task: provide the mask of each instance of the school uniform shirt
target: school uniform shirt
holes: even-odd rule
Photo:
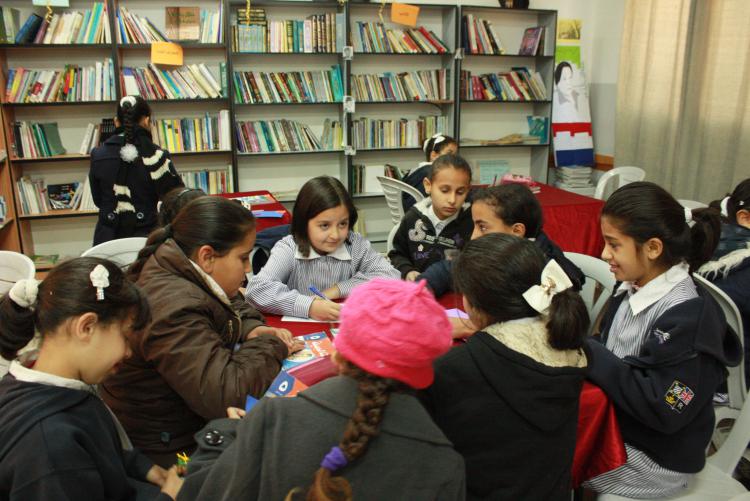
[[[117,373],[107,378],[99,389],[103,398],[118,417],[136,446],[161,466],[174,465],[176,452],[191,452],[195,447],[194,434],[210,420],[226,415],[226,407],[243,407],[248,393],[259,398],[280,371],[282,360],[288,356],[288,348],[279,338],[266,334],[246,340],[247,333],[264,324],[264,318],[239,295],[230,299],[217,283],[185,255],[173,239],[167,239],[146,262],[137,281],[151,304],[152,320],[146,329],[132,335],[130,342],[133,354],[122,363]]]
[[[80,381],[45,373],[24,367],[19,361],[13,361],[8,374],[0,381],[0,499],[27,501],[67,500],[116,501],[147,499],[164,501],[172,499],[156,486],[146,482],[145,477],[154,463],[130,446],[129,442],[111,413],[95,393],[94,388]]]
[[[300,393],[294,398],[263,398],[238,425],[236,438],[213,465],[188,474],[177,500],[235,501],[240,499],[257,500],[283,500],[293,488],[308,488],[324,456],[341,441],[345,429],[355,409],[359,391],[355,380],[345,376],[338,376],[326,380]],[[407,501],[460,501],[465,499],[464,463],[445,436],[433,422],[415,397],[404,393],[391,393],[376,436],[370,440],[364,454],[335,473],[349,481],[354,499],[360,501],[402,500]]]
[[[312,303],[316,296],[309,289],[311,285],[322,291],[334,285],[338,287],[342,298],[346,298],[354,287],[377,277],[399,278],[399,274],[382,255],[373,249],[369,241],[356,232],[350,231],[347,240],[333,252],[322,256],[311,248],[308,256],[303,256],[292,235],[285,237],[276,243],[272,250],[268,261],[258,274],[251,277],[246,290],[246,299],[262,311],[274,314],[307,317]]]
[[[419,163],[418,167],[408,172],[407,175],[402,178],[402,181],[418,190],[423,196],[427,196],[424,186],[424,179],[430,177],[432,169],[432,162],[424,161]],[[409,211],[417,202],[414,197],[404,192],[402,195],[402,205],[405,213]]]
[[[750,229],[728,223],[722,225],[722,230],[720,242],[711,260],[699,269],[698,273],[705,277],[729,296],[735,304],[740,312],[745,338],[744,346],[745,360],[750,362]],[[746,380],[750,382],[750,363],[745,363]]]
[[[739,341],[727,328],[723,313],[711,296],[696,286],[689,274],[687,265],[683,263],[674,266],[642,287],[626,282],[618,285],[603,321],[601,341],[591,338],[586,341],[591,351],[589,378],[604,390],[613,402],[628,455],[627,464],[592,479],[584,485],[595,490],[630,497],[649,497],[670,496],[685,488],[691,474],[701,471],[705,463],[705,450],[711,438],[714,423],[713,394],[726,377],[726,366],[736,366],[742,357]]]
[[[575,447],[579,398],[586,371],[587,359],[583,350],[556,350],[549,345],[543,317],[529,317],[492,325],[470,337],[466,343],[454,348],[435,362],[435,382],[419,395],[428,412],[464,458],[466,466],[467,500],[570,500],[570,473]],[[543,461],[529,461],[530,454]]]
[[[422,272],[432,264],[445,260],[445,251],[449,249],[454,250],[460,250],[470,238],[473,230],[473,224],[469,203],[464,203],[453,216],[442,220],[436,215],[430,198],[425,198],[411,208],[402,220],[393,240],[393,249],[389,252],[388,256],[392,264],[404,277],[412,271]]]

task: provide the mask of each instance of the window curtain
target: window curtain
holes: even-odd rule
[[[678,198],[708,202],[722,196],[750,174],[750,3],[745,0],[627,0],[620,60],[616,119],[615,164],[639,166],[646,171],[646,179],[660,184]]]

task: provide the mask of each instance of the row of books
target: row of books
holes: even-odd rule
[[[13,122],[12,131],[13,147],[16,158],[41,158],[65,154],[66,151],[62,144],[57,122],[41,123],[23,121]]]
[[[82,183],[77,182],[45,185],[43,179],[39,178],[34,179],[24,176],[16,182],[22,214],[27,215],[41,214],[54,210],[76,210],[87,211],[98,210],[92,198],[88,175]]]
[[[9,43],[24,44],[86,44],[111,43],[111,36],[106,7],[105,3],[94,3],[92,9],[87,9],[83,11],[69,11],[61,14],[57,13],[53,14],[50,20],[35,13],[30,14],[21,29],[17,31],[14,40],[9,40]]]
[[[220,110],[218,116],[211,116],[207,113],[201,118],[164,119],[152,120],[151,124],[152,136],[161,146],[171,152],[225,150],[231,150],[230,135],[229,110]]]
[[[447,130],[447,119],[443,116],[422,116],[416,119],[372,119],[364,117],[353,120],[351,125],[352,145],[357,149],[402,148],[421,148],[425,139],[440,131]]]
[[[184,185],[188,188],[201,189],[206,193],[210,195],[214,195],[234,192],[233,178],[230,164],[223,169],[217,169],[198,171],[188,171],[180,170],[180,176]]]
[[[356,27],[352,30],[354,50],[358,52],[377,53],[406,53],[443,54],[449,51],[447,46],[434,32],[423,27],[403,29],[387,29],[382,23],[372,22],[356,22]]]
[[[184,6],[174,7],[165,7],[165,25],[166,37],[173,41],[193,41],[203,43],[221,43],[223,39],[223,25],[224,9],[223,2],[219,2],[219,11],[211,11],[197,7],[188,7]]]
[[[351,75],[351,85],[355,99],[359,101],[426,101],[445,100],[449,99],[449,86],[450,70],[441,69],[439,70],[424,70],[394,74],[389,72],[382,74],[367,74]]]
[[[505,54],[505,50],[499,36],[490,21],[478,18],[471,14],[467,14],[462,17],[462,47],[466,53],[475,54]]]
[[[319,151],[323,149],[320,141],[308,125],[292,120],[281,119],[269,121],[237,121],[235,127],[238,149],[242,153],[259,152]],[[331,121],[327,119],[324,127],[331,127]]]
[[[462,99],[471,100],[510,101],[548,100],[545,84],[540,74],[525,67],[517,67],[506,73],[491,73],[474,75],[469,71],[461,70],[460,90]]]
[[[238,9],[238,24],[232,26],[232,49],[237,52],[306,53],[334,53],[340,51],[344,44],[345,17],[343,13],[330,13],[310,15],[303,20],[265,20],[265,9],[257,9],[251,16],[250,23],[244,24],[244,9]]]
[[[361,194],[366,193],[370,194],[379,193],[383,193],[382,187],[377,177],[386,175],[386,166],[382,165],[373,165],[353,164],[349,179],[349,190],[351,194]]]
[[[160,69],[150,62],[146,68],[123,67],[121,76],[126,95],[139,95],[147,99],[182,99],[215,98],[223,96],[222,87],[204,63],[186,65],[175,69]],[[224,63],[222,61],[220,71],[221,76],[225,75]]]
[[[0,43],[15,43],[15,39],[19,30],[20,12],[18,9],[9,7],[0,7]]]
[[[336,64],[326,71],[313,71],[280,73],[250,72],[234,72],[235,101],[239,103],[303,103],[326,102],[341,102],[343,98],[343,83],[340,66]]]
[[[89,123],[85,133],[78,153],[81,155],[88,155],[94,147],[98,146],[100,140],[103,127],[100,123],[99,125],[93,123]]]
[[[134,44],[147,44],[157,41],[167,41],[167,37],[147,18],[134,13],[129,12],[127,8],[122,6],[118,6],[116,13],[117,28],[117,43]]]
[[[51,102],[71,102],[113,100],[115,95],[114,68],[112,58],[106,58],[101,62],[96,62],[94,66],[84,67],[67,64],[63,70],[34,70],[21,67],[9,69],[4,101],[20,103]]]

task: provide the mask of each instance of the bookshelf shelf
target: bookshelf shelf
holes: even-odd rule
[[[27,158],[11,158],[11,162],[16,163],[53,163],[60,162],[83,161],[88,161],[91,157],[87,155],[67,154],[65,155],[60,155],[47,157]]]
[[[443,57],[448,56],[453,57],[455,53],[451,52],[439,53],[391,53],[385,52],[381,53],[377,52],[354,52],[355,57],[358,56],[395,56],[399,57],[404,56],[410,57],[414,56],[419,57]]]
[[[416,146],[414,147],[405,147],[383,148],[364,148],[355,150],[359,153],[374,152],[400,151],[421,151],[423,148]]]
[[[85,211],[65,209],[50,211],[38,214],[24,215],[19,215],[19,219],[24,220],[35,220],[59,218],[90,217],[98,215],[98,211]]]
[[[176,41],[176,43],[184,49],[225,49],[226,45],[223,43],[211,43],[189,42],[182,42]],[[132,50],[151,50],[151,44],[117,44],[117,49]]]
[[[170,152],[171,157],[188,157],[195,156],[218,155],[223,155],[230,154],[233,152],[230,150],[207,150],[203,151],[190,151],[174,152]]]
[[[119,101],[111,100],[106,101],[76,101],[70,102],[66,101],[62,102],[39,102],[29,103],[7,102],[3,102],[2,105],[6,107],[14,107],[18,108],[27,107],[36,107],[59,106],[96,106],[107,105],[111,106]]]
[[[549,104],[553,101],[549,100],[475,100],[468,100],[464,99],[461,103],[482,103],[503,104],[501,105],[510,104]]]
[[[340,56],[340,54],[336,52],[313,52],[309,53],[305,52],[245,52],[232,52],[230,53],[232,57],[264,56],[302,56],[306,57],[313,56]]]
[[[8,229],[14,221],[15,219],[11,217],[8,217],[10,218],[6,218],[3,222],[0,222],[0,231],[1,231],[7,227]]]
[[[233,102],[234,106],[243,107],[268,106],[301,106],[305,105],[320,106],[331,105],[335,106],[339,106],[343,103],[340,101],[334,101],[330,102],[285,102],[263,103],[241,103]]]
[[[16,44],[0,43],[0,49],[44,49],[48,48],[53,49],[111,49],[112,45],[110,44],[78,44],[74,43],[70,44],[32,44],[34,43]]]
[[[344,150],[315,150],[311,151],[292,151],[270,152],[238,152],[236,156],[240,157],[268,156],[283,155],[289,155],[332,154],[342,153]]]
[[[534,148],[543,147],[545,148],[549,146],[549,143],[515,143],[511,144],[485,144],[487,145],[479,144],[460,144],[460,149],[469,148],[518,148],[529,147]]]
[[[227,102],[229,98],[223,97],[217,98],[197,98],[175,99],[149,99],[147,103],[152,104],[185,103],[196,103]]]
[[[456,103],[452,100],[436,100],[422,101],[418,100],[408,101],[391,101],[356,101],[356,105],[374,105],[393,104],[408,105],[423,104],[437,106],[446,105],[450,105]]]
[[[383,193],[356,193],[351,196],[356,199],[368,199],[373,198],[371,199],[381,198],[385,196]]]
[[[538,55],[530,56],[532,55],[512,54],[478,54],[464,53],[464,58],[478,58],[482,57],[499,58],[512,58],[529,59],[546,60],[550,60],[554,59],[554,55]]]

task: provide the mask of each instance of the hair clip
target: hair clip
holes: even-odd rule
[[[131,105],[129,106],[135,106],[137,101],[135,96],[125,96],[123,97],[122,97],[119,103],[121,108],[127,103]]]
[[[29,308],[33,310],[33,306],[37,301],[39,281],[35,279],[21,279],[14,284],[8,293],[10,299],[15,303],[22,308]]]
[[[334,472],[342,468],[348,464],[348,460],[342,449],[338,446],[334,446],[324,457],[321,463],[321,467],[326,469],[332,472]]]
[[[109,271],[103,265],[99,264],[91,271],[90,275],[90,279],[92,284],[97,290],[96,299],[100,301],[104,300],[104,289],[110,285],[109,280]]]

